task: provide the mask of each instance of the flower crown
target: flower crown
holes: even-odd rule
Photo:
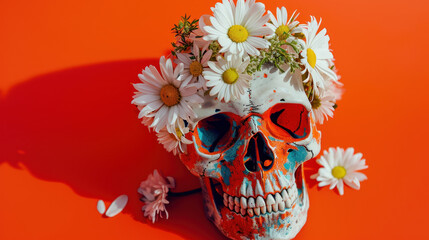
[[[186,14],[172,29],[177,40],[171,44],[174,48],[169,57],[161,57],[159,64],[160,71],[153,66],[148,66],[138,76],[142,83],[133,84],[136,91],[132,103],[137,105],[142,123],[157,132],[158,140],[169,151],[175,154],[186,151],[186,145],[193,142],[184,136],[189,132],[188,126],[197,117],[192,108],[203,103],[203,95],[208,94],[223,102],[236,101],[242,97],[252,78],[252,74],[260,70],[264,64],[272,64],[281,72],[301,72],[303,88],[311,104],[316,122],[322,124],[329,117],[333,117],[333,111],[337,107],[336,102],[342,95],[341,85],[333,63],[333,55],[329,48],[329,37],[324,29],[318,32],[321,24],[313,16],[308,24],[300,24],[297,20],[298,14],[293,13],[289,18],[285,7],[277,8],[276,16],[271,11],[266,12],[264,4],[250,0],[238,0],[236,5],[233,0],[224,0],[212,7],[213,16],[204,15],[198,20],[191,20]]]

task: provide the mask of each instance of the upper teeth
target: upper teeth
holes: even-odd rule
[[[251,183],[245,179],[240,189],[240,197],[236,196],[232,196],[226,193],[223,194],[224,201],[224,205],[232,211],[243,214],[243,216],[247,214],[251,217],[255,215],[258,216],[262,214],[280,211],[283,211],[287,208],[291,208],[298,196],[298,193],[296,185],[290,186],[289,182],[279,171],[276,178],[270,178],[274,181],[269,180],[270,177],[265,180],[265,195],[260,181],[256,180],[255,190],[254,191]]]
[[[280,211],[283,211],[287,208],[291,208],[298,196],[297,187],[294,185],[288,189],[283,189],[282,191],[269,194],[265,197],[258,195],[259,196],[243,197],[245,196],[237,197],[231,196],[226,193],[225,192],[223,196],[224,200],[224,205],[232,211],[243,214],[243,216],[247,214],[251,217],[255,215],[258,216],[262,214]]]

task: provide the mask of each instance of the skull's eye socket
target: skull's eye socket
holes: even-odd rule
[[[208,152],[212,153],[219,152],[228,148],[231,144],[233,139],[236,138],[236,134],[237,124],[233,117],[222,113],[220,113],[204,119],[198,122],[196,129],[197,133],[197,144]]]
[[[303,105],[299,104],[281,103],[283,104],[278,104],[273,107],[270,112],[270,119],[273,126],[272,129],[276,132],[283,132],[280,130],[286,131],[292,138],[297,139],[301,139],[307,137],[310,132],[309,113]]]

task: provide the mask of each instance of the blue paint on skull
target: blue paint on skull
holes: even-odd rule
[[[237,154],[241,151],[238,150],[243,147],[245,143],[244,139],[238,139],[235,144],[230,148],[224,152],[224,157],[223,155],[224,160],[231,163],[237,158]]]
[[[261,118],[262,117],[256,116],[250,116],[251,119],[250,119],[256,126],[260,126],[262,125]]]
[[[268,139],[272,141],[283,142],[285,141],[280,139],[275,138],[272,136],[268,136]]]
[[[230,170],[227,166],[223,165],[221,167],[221,175],[225,184],[225,185],[229,186],[230,184],[231,171]]]
[[[306,158],[308,153],[305,147],[303,146],[299,146],[298,144],[297,148],[299,149],[292,151],[293,152],[289,153],[288,158],[289,159],[293,160],[298,163],[302,163],[304,162]]]
[[[228,115],[224,114],[217,114],[201,121],[198,126],[197,131],[199,139],[201,142],[201,146],[209,152],[216,152],[226,147],[230,142],[229,140],[237,137],[237,132],[238,126],[237,122],[231,119]]]
[[[295,164],[294,160],[289,159],[290,154],[288,155],[288,159],[284,165],[285,169],[289,172],[293,171]],[[288,177],[288,174],[287,175]]]
[[[290,152],[289,153],[287,159],[288,160],[284,165],[284,166],[288,171],[292,171],[296,168],[294,167],[304,162],[308,154],[304,146],[297,146],[297,150],[293,150]]]
[[[277,226],[280,226],[284,223],[286,222],[280,217],[277,219]]]
[[[206,169],[207,172],[212,172],[216,173],[217,176],[221,176],[221,170],[222,166],[221,163],[215,163],[214,166],[214,168]]]

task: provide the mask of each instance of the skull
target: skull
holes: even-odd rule
[[[246,93],[238,100],[224,103],[206,94],[203,106],[194,109],[198,117],[190,126],[190,131],[186,136],[193,139],[193,144],[188,145],[186,154],[181,154],[180,159],[192,173],[200,178],[207,217],[228,237],[234,239],[291,239],[298,233],[306,221],[309,202],[303,176],[303,163],[319,154],[321,134],[316,128],[309,100],[305,93],[299,71],[282,73],[272,65],[266,64],[261,71],[255,72]]]

